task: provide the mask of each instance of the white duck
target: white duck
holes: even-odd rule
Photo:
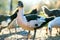
[[[60,28],[60,17],[56,17],[56,18],[49,22],[48,24],[48,28],[50,32],[50,34],[51,34],[53,26],[54,27],[55,27],[57,28],[55,29]],[[59,34],[60,34],[60,33],[59,32]]]
[[[55,18],[46,18],[33,14],[28,15],[24,15],[24,8],[23,7],[25,6],[21,6],[24,4],[20,1],[18,3],[18,8],[19,10],[17,14],[17,18],[16,21],[17,19],[17,24],[23,28],[23,29],[28,30],[35,30],[34,33],[35,31],[34,36],[33,40],[35,38],[36,30],[36,29],[41,28],[47,23]]]

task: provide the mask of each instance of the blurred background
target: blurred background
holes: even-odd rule
[[[24,5],[25,12],[28,12],[35,8],[38,8],[36,9],[41,10],[41,7],[45,5],[49,8],[52,9],[52,8],[55,9],[59,9],[60,7],[60,0],[20,0],[21,1],[25,4]],[[11,15],[12,13],[9,13],[12,11],[13,13],[13,10],[15,10],[17,6],[17,3],[19,0],[0,0],[0,14],[7,15]]]

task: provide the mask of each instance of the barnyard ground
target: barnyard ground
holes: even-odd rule
[[[27,40],[27,37],[28,31],[23,29],[21,27],[17,28],[16,29],[14,28],[9,30],[8,28],[3,29],[0,34],[0,40]],[[57,32],[55,28],[53,28],[52,33],[52,35],[50,36],[46,35],[47,31],[46,33],[46,28],[48,27],[44,27],[40,29],[37,29],[36,36],[35,40],[60,40],[60,36]],[[29,40],[32,40],[34,32],[35,31],[31,31],[29,38]],[[48,32],[48,34],[49,34],[49,33]],[[57,34],[59,35],[56,35]]]

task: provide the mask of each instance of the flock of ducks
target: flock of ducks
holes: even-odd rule
[[[51,35],[52,28],[55,26],[60,27],[60,19],[59,15],[60,17],[59,13],[60,15],[60,10],[50,10],[46,7],[43,7],[43,12],[50,17],[46,18],[45,18],[41,16],[37,15],[37,11],[38,13],[37,9],[32,10],[32,12],[28,14],[25,14],[24,11],[24,6],[22,2],[20,1],[18,1],[18,7],[16,8],[18,8],[13,15],[9,16],[0,15],[0,19],[1,17],[0,22],[0,33],[2,29],[5,28],[10,25],[10,24],[15,18],[17,20],[17,24],[21,27],[26,30],[29,30],[29,34],[31,30],[34,30],[34,33],[33,40],[35,39],[36,31],[37,29],[41,28],[48,23],[48,28]],[[56,17],[51,17],[51,16],[55,16]]]

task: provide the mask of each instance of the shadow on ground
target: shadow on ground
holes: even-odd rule
[[[22,31],[18,32],[9,34],[6,34],[0,35],[0,40],[4,40],[4,38],[9,37],[15,34],[25,36],[27,36],[28,32],[24,31]]]
[[[50,36],[45,40],[60,40],[60,36],[56,36],[52,37],[54,36]]]

